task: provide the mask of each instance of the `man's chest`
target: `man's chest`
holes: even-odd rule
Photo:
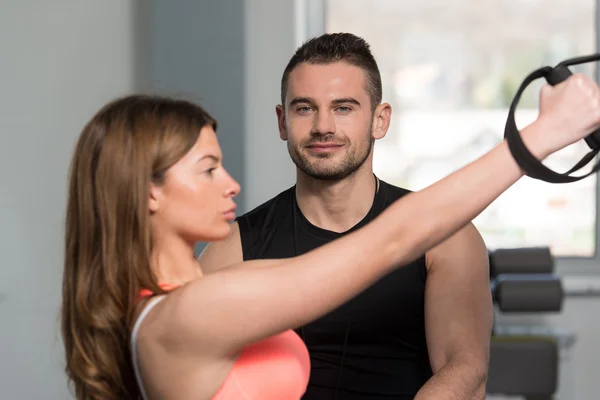
[[[382,339],[402,336],[417,331],[422,335],[424,323],[424,298],[426,273],[424,263],[420,261],[415,261],[385,276],[354,298],[304,327],[305,332],[310,331],[313,337],[319,337],[324,341],[339,341],[339,337],[343,337],[348,327],[356,341],[363,336],[368,340],[375,340],[375,333]],[[275,258],[287,258],[297,256],[318,248],[336,239],[336,237],[328,238],[320,237],[307,232],[294,230],[293,226],[280,226],[267,232],[248,255],[246,259]],[[363,268],[369,268],[368,264]]]

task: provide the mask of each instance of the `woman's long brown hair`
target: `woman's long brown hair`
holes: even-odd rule
[[[201,108],[187,101],[151,96],[134,95],[118,99],[106,105],[86,124],[77,143],[71,163],[66,214],[65,255],[62,294],[62,332],[66,353],[66,371],[77,399],[135,399],[141,396],[133,372],[129,341],[138,292],[143,287],[158,293],[162,293],[150,268],[152,245],[148,199],[150,183],[160,184],[164,181],[168,168],[186,154],[195,143],[202,128],[209,125],[216,129],[216,121]]]

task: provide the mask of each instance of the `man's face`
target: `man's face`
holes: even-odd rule
[[[366,89],[366,77],[364,71],[360,68],[344,62],[337,62],[332,64],[320,65],[303,63],[297,66],[289,76],[285,106],[285,110],[278,108],[280,135],[283,140],[287,140],[287,147],[293,161],[299,169],[307,175],[316,179],[329,180],[337,180],[345,178],[357,170],[369,157],[373,146],[372,125],[373,119],[370,98]]]

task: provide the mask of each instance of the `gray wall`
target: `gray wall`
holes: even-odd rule
[[[74,141],[83,124],[102,103],[133,88],[132,36],[131,31],[133,12],[130,2],[122,1],[84,2],[72,0],[34,1],[4,0],[0,6],[0,249],[2,255],[0,289],[0,396],[5,399],[68,399],[62,367],[62,346],[58,337],[58,312],[62,268],[63,228],[67,169]]]
[[[306,13],[301,1],[257,0],[186,1],[112,0],[85,3],[75,0],[44,2],[25,0],[0,0],[0,132],[2,139],[0,150],[0,244],[3,278],[0,282],[0,385],[3,399],[68,399],[62,367],[62,347],[57,335],[66,175],[73,144],[83,124],[100,105],[112,98],[135,89],[186,96],[202,104],[220,120],[219,135],[228,168],[241,183],[240,212],[246,211],[294,183],[294,171],[283,142],[278,137],[274,108],[279,99],[279,80],[284,66],[303,34],[317,32],[306,26],[296,26],[294,15]],[[562,315],[547,318],[513,317],[507,320],[533,322],[576,331],[578,339],[563,372],[562,398],[587,400],[598,397],[598,366],[600,362],[600,325],[598,321],[600,302],[597,298],[570,298]]]
[[[63,227],[67,171],[74,143],[83,125],[104,102],[134,90],[150,91],[187,97],[202,103],[220,122],[219,135],[227,167],[244,188],[238,202],[243,212],[293,183],[292,165],[281,151],[274,114],[278,93],[278,80],[286,59],[294,49],[294,3],[275,0],[251,1],[251,8],[244,0],[192,1],[105,0],[101,2],[83,2],[76,0],[35,1],[27,0],[0,0],[0,133],[2,137],[0,148],[0,244],[3,278],[0,282],[0,384],[3,399],[69,399],[64,377],[58,315],[62,267]],[[245,181],[253,174],[263,177],[249,185]],[[245,146],[248,142],[261,151],[252,154]],[[267,165],[277,159],[278,168]],[[259,82],[253,74],[258,74],[265,82]]]
[[[276,104],[280,104],[280,81],[282,73],[295,48],[294,1],[247,0],[245,19],[246,27],[245,48],[246,52],[245,89],[245,98],[246,136],[244,185],[243,190],[246,209],[251,209],[293,184],[295,179],[295,170],[289,158],[285,143],[279,139],[275,109]]]

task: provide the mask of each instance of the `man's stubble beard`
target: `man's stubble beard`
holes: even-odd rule
[[[288,151],[292,160],[298,169],[311,178],[319,180],[342,180],[355,173],[365,162],[368,158],[372,150],[374,143],[370,128],[366,139],[366,145],[361,152],[359,147],[356,151],[346,151],[341,160],[334,165],[318,165],[321,164],[327,164],[327,160],[337,156],[334,154],[324,154],[319,156],[316,161],[311,160],[299,151],[297,146],[293,145],[288,139],[287,145]],[[327,143],[331,142],[338,143],[333,139],[328,139],[327,135],[323,135],[321,138],[316,138],[310,141],[307,145],[315,143]],[[347,146],[348,142],[346,139],[344,146]],[[325,163],[319,163],[322,159]],[[332,135],[328,137],[335,137]]]

